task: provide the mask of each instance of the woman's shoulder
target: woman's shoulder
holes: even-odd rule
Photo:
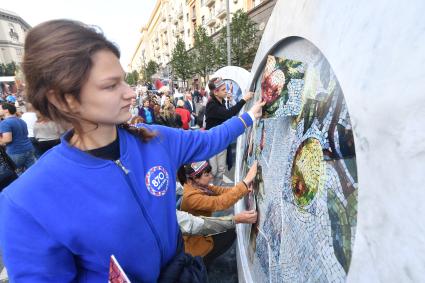
[[[201,195],[202,196],[209,197],[210,195],[201,189],[188,183],[186,183],[183,188],[184,188],[183,193],[184,195],[189,196]],[[208,188],[206,191],[208,191],[209,187]],[[211,192],[212,194],[212,191]]]
[[[171,139],[180,135],[179,131],[181,130],[175,128],[169,127],[162,125],[154,124],[150,125],[146,124],[142,124],[141,127],[142,127],[148,131],[151,132],[155,134],[155,136],[151,141],[159,140],[163,140],[164,138]],[[124,129],[120,129],[120,130],[125,138],[135,140],[133,139],[139,140],[141,139],[137,137],[128,131]]]
[[[42,192],[42,191],[51,190],[55,183],[59,184],[63,175],[67,175],[68,170],[74,170],[66,161],[66,159],[61,156],[56,148],[52,148],[46,153],[33,165],[29,168],[16,180],[6,188],[2,193],[6,195],[17,202],[21,199],[31,200],[29,199],[37,200],[36,196]]]

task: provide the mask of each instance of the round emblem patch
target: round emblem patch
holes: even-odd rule
[[[162,196],[166,193],[168,189],[169,177],[168,173],[164,167],[160,166],[155,166],[150,169],[147,173],[145,177],[145,183],[148,190],[152,195],[157,196]]]

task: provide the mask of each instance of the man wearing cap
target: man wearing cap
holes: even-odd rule
[[[240,101],[233,106],[227,109],[225,105],[225,99],[227,95],[225,82],[220,78],[214,78],[209,81],[208,86],[210,90],[211,99],[207,102],[205,115],[206,117],[206,131],[221,124],[232,117],[237,115],[246,102],[253,98],[253,92],[247,92]],[[226,169],[226,158],[227,150],[225,150],[212,157],[209,161],[212,168],[212,174],[214,177],[213,183],[219,186],[223,185],[223,176]]]

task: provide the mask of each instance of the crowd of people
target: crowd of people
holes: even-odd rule
[[[123,70],[119,62],[120,51],[96,29],[79,22],[68,20],[54,20],[40,24],[29,31],[25,43],[25,56],[22,64],[26,82],[26,101],[22,111],[9,101],[1,102],[0,142],[1,146],[0,245],[9,277],[15,282],[105,282],[108,277],[111,254],[117,259],[125,273],[133,282],[207,282],[206,266],[210,267],[214,259],[226,251],[235,240],[235,223],[256,223],[257,217],[256,211],[247,211],[224,217],[213,217],[213,212],[229,208],[250,191],[257,167],[255,163],[242,181],[230,187],[223,187],[223,151],[262,115],[263,102],[257,101],[247,113],[239,113],[244,104],[254,96],[248,91],[238,103],[230,103],[224,81],[220,78],[213,78],[208,83],[209,94],[204,88],[182,91],[171,89],[157,93],[138,86],[132,88],[125,83]],[[181,185],[176,184],[177,175]]]
[[[205,90],[199,91],[197,89],[185,88],[171,88],[165,87],[165,90],[159,91],[152,91],[144,87],[138,86],[134,88],[136,94],[136,98],[132,99],[130,111],[133,118],[146,124],[156,124],[176,128],[181,128],[186,130],[191,129],[205,128],[205,109],[209,96]],[[143,120],[137,119],[139,116]]]
[[[28,168],[35,163],[36,159],[40,157],[48,150],[59,143],[61,134],[65,131],[59,124],[45,118],[39,112],[34,110],[30,103],[25,103],[24,97],[22,91],[12,92],[13,88],[5,87],[3,83],[0,99],[0,176],[0,192]]]

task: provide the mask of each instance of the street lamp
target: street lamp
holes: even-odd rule
[[[226,0],[227,19],[227,65],[230,66],[231,64],[231,42],[230,25],[230,7],[229,0]]]

